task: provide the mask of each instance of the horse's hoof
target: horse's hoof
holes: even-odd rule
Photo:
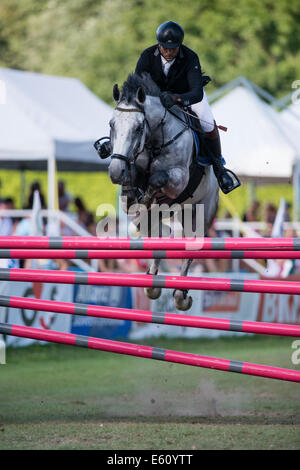
[[[161,288],[145,288],[144,291],[148,298],[152,299],[154,300],[159,298],[161,294]]]
[[[175,290],[174,295],[174,303],[175,307],[177,310],[186,311],[190,309],[192,305],[193,301],[192,297],[188,295],[186,295],[186,292],[181,290]]]

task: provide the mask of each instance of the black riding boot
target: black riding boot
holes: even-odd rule
[[[226,194],[228,193],[241,184],[236,184],[229,172],[224,166],[222,160],[221,144],[218,129],[215,122],[215,127],[213,131],[206,133],[205,138],[206,136],[205,142],[211,158],[214,172],[221,190]]]

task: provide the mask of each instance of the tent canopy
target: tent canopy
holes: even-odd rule
[[[0,153],[1,167],[21,167],[26,166],[27,161],[30,160],[33,166],[41,164],[42,161],[44,166],[52,152],[52,146],[51,141],[45,132],[35,124],[35,122],[27,116],[25,111],[20,108],[16,99],[13,88],[10,83],[2,82],[3,98],[0,107]]]
[[[211,106],[217,123],[228,127],[228,133],[221,133],[223,151],[223,155],[229,168],[233,169],[238,175],[253,178],[271,179],[276,178],[291,178],[293,164],[297,156],[297,150],[285,129],[286,125],[283,121],[279,113],[266,103],[249,87],[238,85]]]
[[[300,159],[300,106],[297,104],[292,104],[279,113],[279,114],[284,124],[286,133],[293,144],[297,151],[298,156]]]
[[[92,144],[101,136],[109,135],[109,123],[113,109],[101,100],[91,92],[78,79],[51,76],[28,72],[0,68],[0,79],[4,84],[6,91],[5,101],[0,107],[0,164],[1,168],[47,169],[47,159],[55,157],[58,170],[83,171],[99,171],[107,169],[109,161],[101,161]]]

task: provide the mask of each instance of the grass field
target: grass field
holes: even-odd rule
[[[300,449],[300,417],[299,384],[166,363],[58,345],[48,345],[17,349],[9,349],[7,353],[7,364],[0,366],[0,449],[161,449]],[[191,340],[161,338],[142,342],[147,344],[201,354],[291,368],[297,368],[291,364],[292,338],[258,337],[239,337],[214,340],[195,339]]]

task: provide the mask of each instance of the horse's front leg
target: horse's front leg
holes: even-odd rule
[[[161,192],[171,199],[176,199],[182,192],[185,188],[188,182],[188,175],[190,174],[180,167],[176,167],[168,170],[157,170],[153,173],[149,179],[149,183],[143,199],[141,202],[145,204],[149,208],[157,192]]]
[[[155,287],[157,288],[145,288],[144,291],[148,298],[152,299],[156,299],[160,297],[161,293],[161,288]],[[160,259],[156,259],[151,262],[148,272],[146,273],[148,274],[157,275],[159,266],[161,260]]]
[[[147,233],[148,237],[151,237],[153,226],[154,228],[156,233],[161,231],[162,222],[160,218],[157,220],[152,221],[151,213],[150,209],[147,213],[148,219],[148,231]],[[148,298],[152,299],[156,299],[160,297],[161,293],[161,288],[157,287],[153,288],[145,288],[144,291]],[[147,274],[156,275],[158,274],[158,271],[161,259],[157,258],[155,258],[155,259],[151,261]]]
[[[193,302],[192,297],[188,295],[188,291],[184,290],[176,289],[173,294],[175,308],[179,310],[185,311],[191,308]],[[186,276],[188,272],[190,266],[193,260],[191,259],[185,259],[184,261],[183,259],[180,275],[182,276]]]
[[[169,176],[167,171],[163,170],[161,170],[153,173],[149,179],[148,186],[142,199],[140,202],[146,206],[148,208],[149,208],[154,199],[156,193],[163,190],[163,189],[167,184],[169,180]]]

